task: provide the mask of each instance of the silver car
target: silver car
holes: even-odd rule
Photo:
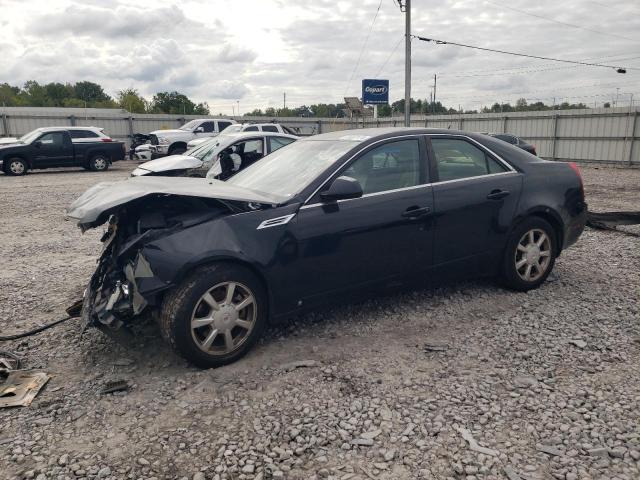
[[[226,179],[268,154],[297,140],[297,136],[287,134],[266,132],[241,132],[239,133],[224,133],[210,139],[180,155],[174,155],[153,160],[141,164],[132,172],[131,176],[180,176],[205,177],[208,171],[214,167],[220,172],[217,178]]]

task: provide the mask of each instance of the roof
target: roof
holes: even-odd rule
[[[383,128],[367,128],[361,129],[343,130],[325,133],[305,138],[305,141],[320,140],[335,140],[356,141],[360,142],[366,140],[374,138],[380,138],[404,133],[411,134],[462,134],[469,135],[469,132],[464,132],[456,130],[444,129],[438,129],[418,127],[387,127]]]
[[[259,136],[272,137],[282,137],[296,139],[301,138],[294,135],[283,133],[278,132],[256,131],[252,131],[232,132],[226,133],[222,131],[219,136],[224,136],[236,138],[251,137]],[[211,138],[217,138],[216,136]]]

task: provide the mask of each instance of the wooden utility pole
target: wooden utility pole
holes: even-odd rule
[[[405,126],[410,127],[410,111],[411,89],[411,0],[405,0],[405,109]]]

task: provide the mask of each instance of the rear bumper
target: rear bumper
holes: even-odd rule
[[[576,243],[578,239],[583,232],[586,225],[587,217],[587,204],[583,202],[583,207],[580,213],[572,217],[571,221],[566,225],[563,245],[563,249],[565,249]]]

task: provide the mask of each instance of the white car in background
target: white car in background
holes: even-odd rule
[[[226,179],[268,154],[297,140],[299,137],[289,134],[266,132],[243,132],[229,133],[225,132],[189,150],[183,154],[170,156],[149,161],[140,165],[132,172],[131,176],[182,176],[205,177],[210,169],[219,169],[218,179]]]
[[[83,126],[79,127],[71,126],[65,126],[57,127],[46,127],[49,128],[61,128],[67,130],[69,133],[73,143],[79,143],[101,141],[110,142],[114,140],[104,133],[104,128],[89,126]],[[17,143],[19,139],[15,137],[5,137],[0,139],[0,144],[6,144]]]
[[[246,132],[256,131],[277,133],[288,134],[298,136],[295,132],[289,128],[276,123],[239,124],[237,123],[230,126],[225,129],[225,133]],[[187,146],[190,149],[203,143],[207,139],[201,138],[197,138],[188,142]]]
[[[188,148],[187,143],[191,140],[199,138],[205,139],[216,136],[228,127],[236,123],[235,120],[227,119],[196,119],[189,122],[177,129],[157,130],[149,133],[152,154],[156,156],[183,154]]]

